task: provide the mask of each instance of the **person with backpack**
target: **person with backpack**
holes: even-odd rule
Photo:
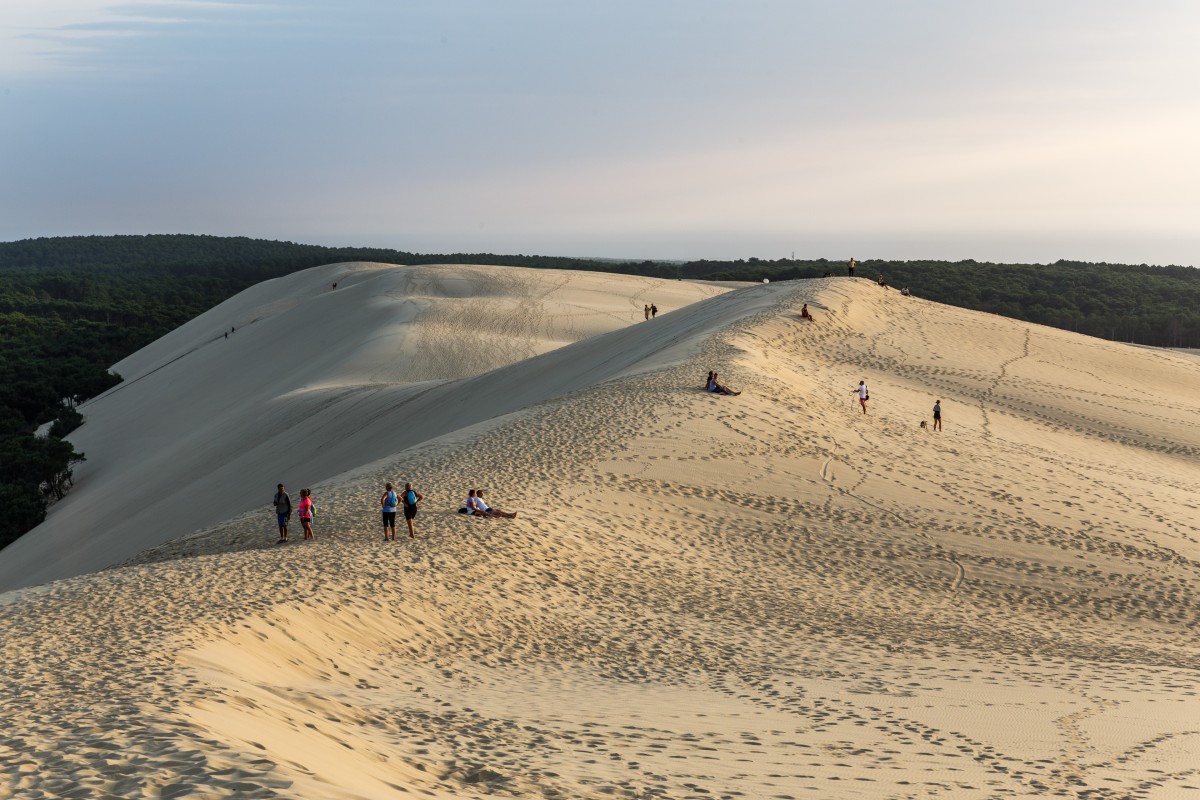
[[[292,505],[290,500],[290,496],[286,493],[284,485],[281,483],[277,485],[277,491],[273,499],[273,503],[277,516],[277,521],[280,537],[276,544],[288,542],[288,524],[292,510]]]
[[[404,516],[409,532],[409,538],[415,538],[414,518],[417,514],[417,505],[425,497],[420,493],[415,491],[412,486],[411,482],[407,482],[402,496]]]
[[[395,522],[397,506],[399,505],[399,497],[393,488],[393,484],[389,482],[386,485],[385,492],[381,499],[382,513],[384,532],[384,540],[389,541],[389,527],[390,529],[390,540],[395,541]]]

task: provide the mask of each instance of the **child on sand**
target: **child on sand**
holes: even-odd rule
[[[388,482],[385,488],[385,492],[381,498],[382,517],[384,532],[384,540],[389,542],[389,528],[390,530],[390,540],[395,542],[395,520],[397,507],[399,503],[399,498],[393,488],[393,484]]]
[[[298,506],[298,517],[304,530],[304,540],[315,540],[315,533],[313,532],[312,525],[315,509],[315,505],[312,499],[310,489],[304,487],[300,494],[301,499]]]
[[[863,413],[867,414],[867,402],[869,399],[869,392],[864,380],[860,382],[858,388],[851,391],[851,393],[858,393],[860,403]]]
[[[800,314],[801,318],[807,320],[814,320],[814,318],[809,311],[806,302],[802,307]]]

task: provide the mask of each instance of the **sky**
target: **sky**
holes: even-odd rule
[[[0,16],[0,240],[75,234],[201,233],[428,252],[493,252],[624,258],[927,258],[1050,263],[1059,259],[1200,266],[1200,4],[1192,0],[996,0],[984,4],[950,0],[604,0],[376,0],[249,2],[238,0],[5,0]]]

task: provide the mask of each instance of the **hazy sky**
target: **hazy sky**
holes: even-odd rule
[[[323,0],[113,3],[102,0],[5,0],[0,15],[0,240],[84,233],[186,232],[243,235],[327,244],[378,245],[426,252],[481,251],[662,258],[816,256],[1051,261],[1059,258],[1200,265],[1200,3],[1102,0],[975,3],[952,0],[661,2]]]

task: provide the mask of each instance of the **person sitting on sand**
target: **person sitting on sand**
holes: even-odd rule
[[[302,525],[304,532],[304,540],[315,540],[315,533],[313,532],[312,525],[315,509],[315,505],[312,499],[310,488],[303,488],[300,493],[300,501],[298,505],[298,518]]]
[[[803,319],[812,321],[814,318],[809,311],[806,302],[802,307],[800,314],[801,318]]]
[[[887,288],[887,284],[884,277],[881,273],[878,278],[877,282],[880,287]]]
[[[721,385],[718,380],[718,374],[712,371],[706,387],[708,392],[734,396],[740,395],[740,391],[734,391],[728,387]]]
[[[483,499],[483,489],[475,489],[472,501],[475,515],[490,517],[515,518],[518,512],[506,512],[493,508],[489,507]]]

